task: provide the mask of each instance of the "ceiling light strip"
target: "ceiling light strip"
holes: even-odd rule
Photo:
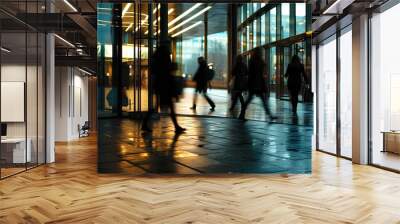
[[[58,38],[58,39],[62,41],[68,45],[74,48],[76,48],[76,46],[70,42],[60,36],[56,34],[53,35]]]
[[[78,12],[78,10],[67,0],[63,0],[65,4],[67,4],[74,12]]]
[[[169,15],[176,9],[172,8],[168,10],[168,15]],[[156,23],[158,20],[159,22],[161,18],[159,16],[158,19],[153,22],[153,25],[156,25]]]
[[[191,17],[187,19],[181,23],[174,27],[169,30],[169,32],[173,32],[173,31],[189,22],[202,14],[212,8],[211,6],[207,6],[207,7],[197,13]]]
[[[172,37],[175,37],[195,27],[203,23],[201,22],[203,21],[199,21],[195,23],[190,26],[189,26],[182,30],[172,35]]]
[[[169,21],[168,26],[171,26],[176,23],[185,16],[187,15],[197,8],[203,4],[204,3],[197,3],[194,5],[186,11],[174,19],[170,22]]]
[[[133,23],[128,24],[130,25],[125,29],[125,32],[129,32],[128,31],[133,25]]]
[[[122,12],[122,16],[123,18],[128,11],[132,4],[133,3],[127,3],[124,8]]]
[[[156,10],[160,10],[161,5],[160,2],[156,8],[154,8],[153,13],[154,14],[158,11]]]

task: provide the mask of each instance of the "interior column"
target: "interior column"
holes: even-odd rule
[[[352,65],[353,63],[352,71],[353,75],[352,80],[352,93],[353,97],[352,102],[352,154],[353,162],[359,164],[368,164],[368,88],[368,15],[361,15],[360,17],[353,19],[352,30],[353,34],[352,35]]]

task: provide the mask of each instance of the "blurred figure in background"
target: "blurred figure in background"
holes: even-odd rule
[[[214,73],[214,71],[208,67],[207,63],[204,57],[200,57],[199,56],[198,61],[199,66],[192,80],[196,82],[196,87],[193,100],[193,105],[191,108],[192,110],[196,110],[196,106],[198,94],[202,94],[210,105],[210,111],[214,111],[215,109],[215,104],[212,100],[207,94],[207,90],[209,85],[209,82],[213,79]]]
[[[288,65],[285,76],[286,77],[288,78],[287,82],[287,86],[289,91],[292,107],[292,112],[294,116],[297,116],[297,111],[298,97],[302,84],[303,80],[303,78],[305,83],[309,83],[307,81],[307,77],[306,77],[304,65],[301,63],[300,58],[296,55],[295,54],[292,58],[291,63]]]
[[[233,68],[232,73],[232,85],[231,89],[232,93],[232,101],[231,106],[229,110],[233,111],[236,105],[238,100],[240,100],[241,106],[243,107],[245,102],[242,93],[247,90],[248,75],[248,71],[247,66],[244,61],[242,56],[240,55],[236,57],[236,62]]]
[[[246,101],[243,106],[240,114],[239,119],[245,120],[245,113],[248,106],[255,95],[261,98],[265,111],[268,116],[272,121],[278,117],[272,115],[268,105],[267,98],[267,90],[266,81],[264,77],[264,74],[266,66],[261,54],[261,49],[257,48],[252,54],[249,61],[248,72],[248,85],[249,95]]]
[[[174,75],[173,74],[177,68],[176,64],[172,62],[170,55],[170,51],[168,45],[161,45],[153,54],[150,67],[150,71],[154,81],[153,87],[160,101],[160,107],[165,108],[163,107],[169,108],[170,112],[170,116],[175,128],[175,132],[180,133],[185,131],[186,129],[183,128],[178,124],[175,112],[174,102],[174,98],[178,97],[177,93],[178,93]],[[153,110],[149,110],[143,121],[142,126],[142,131],[153,131],[149,126],[149,122],[151,117],[154,112]]]

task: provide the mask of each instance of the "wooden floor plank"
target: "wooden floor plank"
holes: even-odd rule
[[[400,175],[368,166],[353,165],[350,161],[340,159],[318,152],[313,152],[313,173],[309,175],[247,175],[189,176],[185,177],[169,176],[134,176],[110,174],[97,174],[96,165],[96,140],[94,136],[69,143],[57,144],[56,163],[40,167],[10,178],[0,181],[0,223],[212,223],[400,223]]]

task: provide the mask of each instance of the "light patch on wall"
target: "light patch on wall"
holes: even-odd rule
[[[122,46],[122,58],[125,59],[132,59],[134,58],[134,53],[135,51],[138,55],[139,49],[138,47],[135,47],[131,44],[126,44]],[[148,57],[148,47],[144,46],[141,46],[140,48],[140,58],[143,59],[147,59]],[[105,47],[105,57],[108,58],[112,58],[112,46],[111,44],[102,45]],[[137,55],[136,56],[135,54],[136,58],[137,58]]]

